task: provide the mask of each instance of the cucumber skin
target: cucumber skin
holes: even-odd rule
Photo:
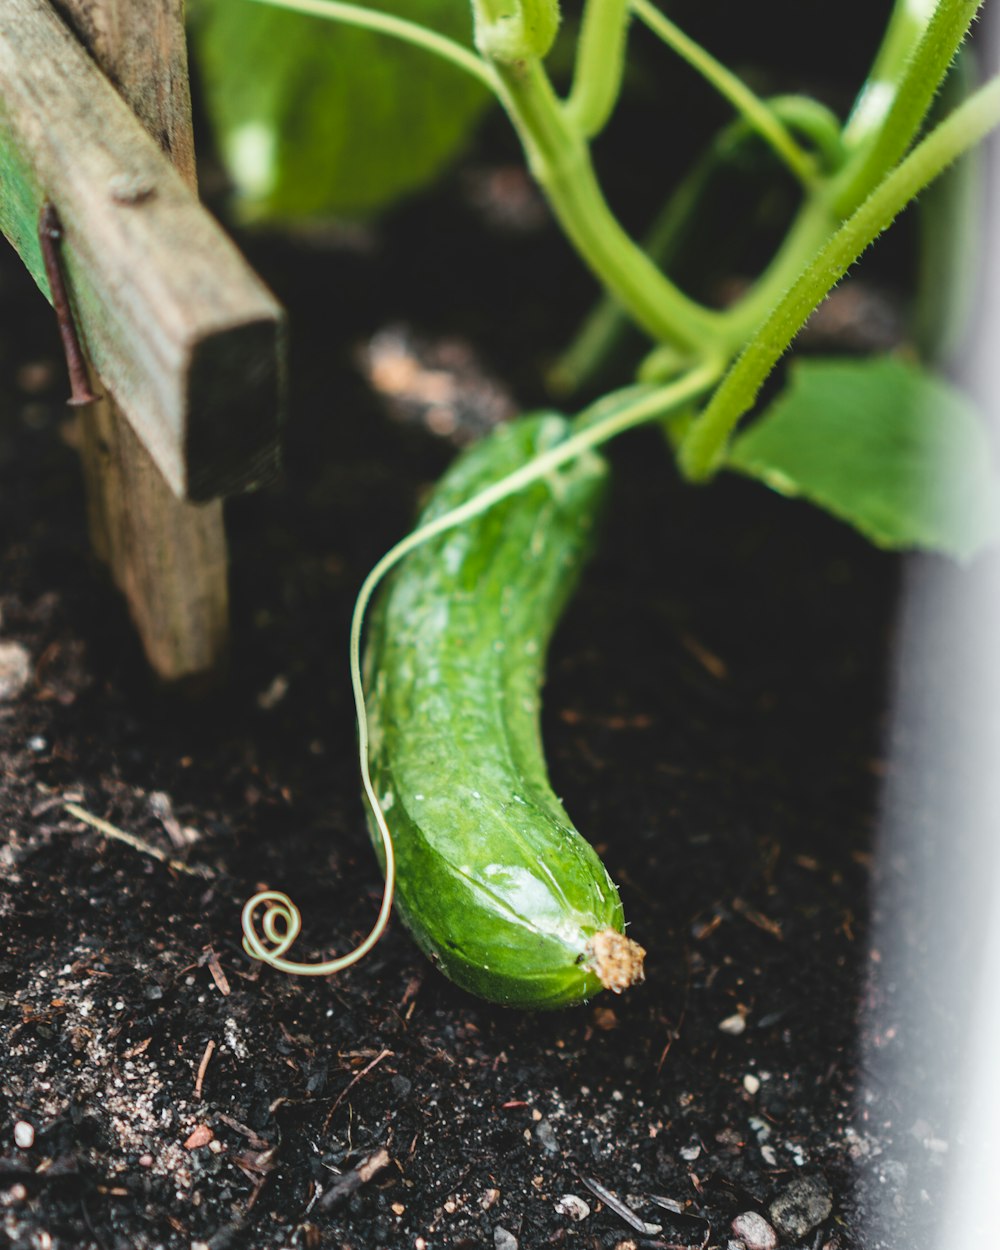
[[[527,1008],[557,1007],[585,1001],[603,987],[587,964],[587,943],[601,930],[625,930],[619,894],[592,847],[576,831],[549,784],[539,735],[540,689],[547,643],[586,556],[607,483],[607,465],[593,452],[412,552],[388,581],[373,613],[365,659],[371,777],[393,835],[397,859],[397,902],[401,916],[426,954],[453,982],[490,1001]],[[420,521],[433,519],[567,437],[566,419],[548,414],[511,422],[462,455],[440,482]],[[374,822],[369,818],[374,843],[381,847]]]

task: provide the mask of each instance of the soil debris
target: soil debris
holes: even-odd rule
[[[830,1188],[825,1178],[819,1175],[797,1177],[784,1187],[770,1205],[769,1210],[772,1220],[779,1231],[789,1238],[801,1238],[825,1221],[831,1213],[833,1204]]]
[[[388,1167],[391,1161],[388,1151],[383,1147],[362,1161],[351,1171],[338,1178],[326,1191],[319,1200],[318,1207],[324,1211],[330,1211],[353,1195],[359,1189]]]
[[[0,642],[0,703],[11,702],[23,694],[32,681],[32,668],[30,654],[22,644],[15,642]]]

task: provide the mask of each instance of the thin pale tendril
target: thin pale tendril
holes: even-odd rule
[[[339,0],[255,0],[276,8],[322,18],[358,27],[396,38],[435,54],[474,77],[496,95],[498,91],[496,79],[490,66],[480,57],[460,43],[420,24],[379,10]]]
[[[361,960],[377,942],[388,924],[395,886],[395,857],[392,836],[371,780],[369,762],[369,730],[361,672],[360,647],[365,613],[376,588],[389,571],[418,546],[476,516],[627,429],[658,418],[704,393],[719,379],[724,362],[703,363],[666,387],[646,390],[640,397],[595,421],[595,411],[587,409],[577,418],[575,432],[567,439],[475,495],[470,500],[411,532],[378,561],[362,583],[353,611],[349,645],[350,673],[357,720],[359,761],[364,791],[380,836],[384,857],[385,882],[379,914],[368,936],[348,954],[314,964],[300,963],[284,958],[301,930],[301,913],[286,894],[268,889],[249,898],[242,911],[243,947],[250,956],[286,973],[327,977]],[[264,907],[260,936],[254,924],[257,908]],[[613,396],[599,400],[599,411],[605,412]],[[634,396],[636,388],[628,388],[626,394]]]

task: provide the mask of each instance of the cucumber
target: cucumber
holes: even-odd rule
[[[604,987],[620,992],[642,977],[642,948],[624,936],[624,916],[617,891],[596,853],[574,827],[549,783],[539,731],[540,688],[548,639],[585,560],[607,482],[607,463],[596,453],[590,453],[411,552],[384,585],[372,615],[364,661],[370,776],[393,837],[397,864],[397,905],[404,921],[430,959],[458,985],[490,1001],[527,1008],[556,1007],[584,1001]],[[436,487],[420,523],[432,521],[566,438],[570,426],[563,417],[547,414],[511,422],[461,456]],[[381,856],[381,839],[371,818],[372,838]]]

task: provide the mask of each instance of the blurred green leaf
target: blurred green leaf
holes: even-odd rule
[[[801,361],[791,367],[789,384],[757,421],[734,440],[727,463],[731,468],[758,479],[784,495],[801,496],[854,526],[877,545],[888,548],[924,548],[966,560],[1000,534],[1000,484],[994,451],[983,418],[969,398],[947,382],[914,365],[889,357],[860,360]]]
[[[467,140],[490,94],[465,73],[427,52],[382,35],[241,0],[200,0],[191,6],[192,48],[210,122],[245,215],[254,219],[287,220],[370,214],[432,180]],[[397,0],[369,5],[421,23],[468,44],[471,38],[470,9],[462,0]]]

